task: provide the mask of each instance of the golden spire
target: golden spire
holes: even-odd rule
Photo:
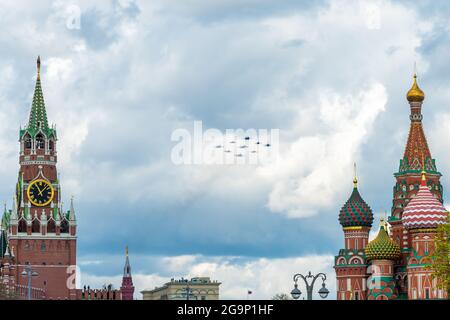
[[[426,181],[426,180],[425,173],[426,175],[425,168],[425,161],[424,154],[422,151],[422,164],[421,179],[422,181]]]
[[[353,180],[354,188],[357,188],[357,184],[358,180],[357,182],[356,169],[356,163],[354,163],[354,176]]]
[[[407,100],[410,102],[421,102],[424,100],[425,96],[424,92],[420,89],[417,83],[417,77],[416,73],[414,73],[414,77],[413,84],[411,88],[407,93]]]
[[[385,217],[383,216],[381,217],[380,218],[380,227],[384,227],[382,228],[386,229],[386,224]]]
[[[128,246],[126,246],[126,251],[125,249],[126,257],[128,257]]]
[[[40,67],[41,63],[40,60],[40,56],[38,56],[37,61],[37,79],[40,80]]]

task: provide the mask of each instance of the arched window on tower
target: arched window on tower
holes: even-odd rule
[[[24,148],[27,149],[31,149],[32,145],[32,141],[30,135],[27,134],[24,139]]]
[[[49,150],[54,150],[54,140],[52,139],[50,140],[49,141]]]
[[[40,233],[40,221],[36,218],[35,218],[32,223],[32,233]]]
[[[48,221],[47,226],[47,233],[55,233],[56,231],[55,222],[52,218]]]
[[[36,149],[44,149],[45,147],[45,142],[44,138],[42,134],[38,134],[36,137]]]
[[[66,219],[65,219],[63,220],[62,221],[60,227],[60,232],[63,233],[68,233],[69,231],[69,225]]]
[[[21,218],[19,221],[18,226],[18,232],[26,232],[27,230],[27,224],[25,220],[26,219]]]

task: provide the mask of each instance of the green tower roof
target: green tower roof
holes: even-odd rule
[[[40,57],[38,57],[37,62],[37,75],[35,87],[29,119],[27,126],[23,131],[22,129],[20,133],[21,137],[26,131],[32,136],[36,135],[40,129],[48,136],[54,133],[54,129],[49,127],[43,94],[40,77],[40,67],[41,63],[40,61]]]
[[[365,249],[365,253],[368,260],[381,260],[385,259],[388,260],[395,260],[399,258],[400,254],[400,248],[395,242],[391,240],[386,230],[385,229],[384,225],[381,225],[377,237],[368,244]]]
[[[344,227],[371,227],[373,220],[373,214],[371,209],[369,205],[364,201],[359,192],[357,186],[358,181],[356,177],[356,163],[355,166],[355,175],[353,181],[354,186],[353,191],[350,197],[340,210],[339,219],[340,224]]]

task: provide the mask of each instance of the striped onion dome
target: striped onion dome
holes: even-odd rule
[[[363,226],[370,227],[372,226],[373,218],[373,214],[371,209],[369,205],[364,201],[359,192],[357,188],[357,181],[355,176],[353,181],[354,185],[353,191],[350,197],[344,205],[340,211],[339,217],[339,221],[342,226],[345,227]]]
[[[447,211],[441,202],[433,196],[427,185],[424,172],[422,172],[422,178],[420,187],[415,197],[411,199],[405,208],[402,215],[402,222],[406,229],[431,228],[435,228],[439,225],[445,223],[447,218]]]
[[[380,229],[377,236],[374,240],[370,241],[369,243],[365,248],[365,254],[368,260],[397,260],[400,256],[400,248],[395,242],[391,240],[383,224],[381,224]]]

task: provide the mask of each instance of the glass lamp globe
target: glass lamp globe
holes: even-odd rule
[[[301,292],[298,288],[298,286],[296,283],[294,288],[291,292],[291,296],[296,300],[298,300],[300,297],[302,293]]]
[[[329,294],[329,290],[325,287],[325,282],[323,282],[322,287],[318,292],[321,298],[325,299],[328,295]]]

